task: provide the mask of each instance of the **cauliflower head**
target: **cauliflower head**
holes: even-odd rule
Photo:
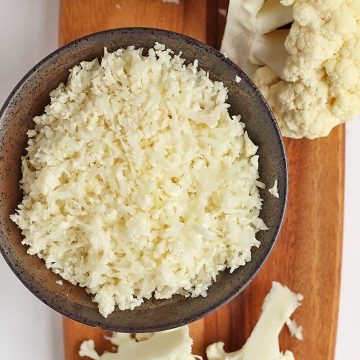
[[[334,127],[360,114],[360,0],[277,0],[277,4],[291,10],[293,20],[287,29],[281,28],[284,22],[278,22],[265,32],[256,31],[259,26],[252,32],[247,60],[254,67],[249,73],[269,103],[279,123],[283,136],[295,138],[307,137],[311,139],[328,135]],[[224,35],[224,47],[231,46]],[[230,0],[243,3],[247,0]],[[269,5],[268,1],[263,1],[263,6]],[[254,19],[262,12],[261,7]]]

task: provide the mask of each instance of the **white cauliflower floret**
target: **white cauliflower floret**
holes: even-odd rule
[[[135,338],[130,334],[118,333],[114,333],[110,339],[111,343],[116,346],[116,353],[105,352],[101,357],[95,350],[95,345],[93,340],[87,340],[82,343],[80,348],[79,355],[83,357],[88,357],[94,360],[182,360],[193,360],[202,358],[192,354],[192,345],[193,341],[189,335],[189,330],[188,325],[177,329],[139,336],[141,334],[135,334]]]
[[[250,44],[250,52],[242,52],[234,45],[232,32],[243,32],[240,27],[225,32],[223,48],[229,55],[236,51],[241,58],[237,63],[251,76],[269,103],[279,123],[283,135],[296,138],[304,137],[314,138],[328,135],[333,127],[355,117],[360,111],[360,2],[356,0],[334,0],[330,1],[304,0],[283,1],[275,1],[278,6],[291,10],[293,19],[290,29],[278,29],[284,25],[284,21],[278,21],[271,27],[266,26],[262,28],[258,26],[252,30],[251,36],[246,35]],[[275,6],[272,1],[259,1],[254,17],[253,23],[257,23],[263,10],[270,5]],[[234,4],[245,6],[247,0],[231,0],[230,7]],[[228,14],[242,23],[240,14]],[[230,19],[227,28],[235,21]]]
[[[273,282],[272,289],[265,299],[262,308],[262,313],[250,336],[244,345],[240,350],[230,353],[224,352],[224,342],[215,343],[208,346],[206,352],[208,360],[294,360],[294,356],[292,352],[288,350],[281,352],[279,348],[279,334],[285,324],[289,322],[290,317],[300,304],[301,300],[303,299],[302,295],[294,293],[286,287],[277,282]]]

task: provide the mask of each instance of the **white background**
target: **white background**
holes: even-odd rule
[[[34,359],[41,360],[63,360],[61,317],[38,300],[24,287],[10,270],[0,255],[0,358],[12,360]],[[7,95],[25,73],[38,61],[57,47],[58,21],[59,13],[57,0],[0,0],[0,106],[5,100]],[[346,165],[346,173],[345,224],[340,315],[338,333],[336,360],[360,359],[359,343],[360,305],[360,283],[358,275],[360,274],[360,243],[358,235],[359,220],[357,215],[360,201],[360,141],[358,137],[360,133],[360,119],[347,124]]]

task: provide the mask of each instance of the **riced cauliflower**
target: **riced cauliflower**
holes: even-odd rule
[[[269,103],[278,121],[283,135],[295,138],[306,137],[310,139],[325,136],[337,125],[351,119],[360,113],[360,2],[356,0],[332,0],[326,1],[306,0],[231,0],[228,14],[228,21],[222,45],[222,49],[250,75]],[[284,27],[288,23],[288,28]]]
[[[277,198],[279,198],[278,187],[278,180],[276,179],[274,183],[273,187],[269,188],[268,190],[271,195]]]
[[[205,71],[198,68],[198,61],[185,66],[185,60],[158,43],[146,54],[140,49],[131,47],[110,53],[105,50],[102,61],[83,62],[71,70],[67,85],[62,84],[51,93],[51,103],[47,106],[43,115],[34,118],[35,129],[29,131],[27,154],[23,157],[21,186],[24,192],[24,198],[11,218],[20,228],[24,237],[22,243],[28,246],[28,253],[44,259],[46,266],[70,282],[85,288],[99,305],[99,311],[105,317],[112,313],[117,305],[121,310],[133,309],[148,298],[167,299],[176,294],[187,296],[206,296],[208,288],[222,270],[229,268],[231,272],[251,260],[251,247],[260,245],[255,233],[268,229],[259,216],[262,203],[257,186],[259,182],[257,146],[252,143],[239,116],[229,116],[226,90],[222,82],[211,81]]]

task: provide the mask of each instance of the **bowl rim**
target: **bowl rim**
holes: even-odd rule
[[[46,65],[49,61],[55,57],[61,56],[63,52],[82,43],[96,38],[102,36],[110,36],[114,33],[125,33],[131,31],[142,33],[147,32],[154,34],[161,34],[176,37],[181,41],[189,42],[196,47],[201,47],[207,50],[211,55],[219,58],[224,62],[242,79],[246,79],[247,84],[249,85],[263,104],[268,112],[273,126],[277,135],[278,145],[280,146],[283,164],[284,164],[282,176],[284,180],[283,202],[279,204],[281,215],[280,220],[277,224],[275,231],[275,235],[272,240],[269,249],[259,261],[254,272],[230,294],[219,298],[218,302],[210,304],[201,311],[198,311],[194,314],[178,320],[171,320],[158,326],[157,325],[132,328],[128,326],[106,326],[106,317],[100,322],[62,307],[58,302],[51,301],[51,297],[44,296],[38,292],[36,287],[33,282],[26,280],[23,275],[18,272],[15,266],[8,257],[2,241],[0,241],[0,251],[5,261],[16,276],[32,294],[52,309],[65,316],[89,326],[96,327],[100,327],[106,330],[128,333],[141,332],[153,332],[166,330],[186,325],[202,318],[208,315],[232,300],[246,288],[256,276],[271,254],[278,239],[280,231],[284,221],[288,200],[288,165],[284,143],[278,124],[270,107],[261,93],[250,78],[233,62],[225,55],[215,48],[189,36],[176,32],[157,28],[143,27],[124,27],[122,28],[113,28],[89,34],[76,39],[58,48],[35,64],[21,79],[16,85],[7,97],[0,110],[0,129],[4,122],[4,115],[13,98],[19,93],[26,82],[31,79],[31,76]],[[47,271],[51,271],[51,269],[43,268]]]

